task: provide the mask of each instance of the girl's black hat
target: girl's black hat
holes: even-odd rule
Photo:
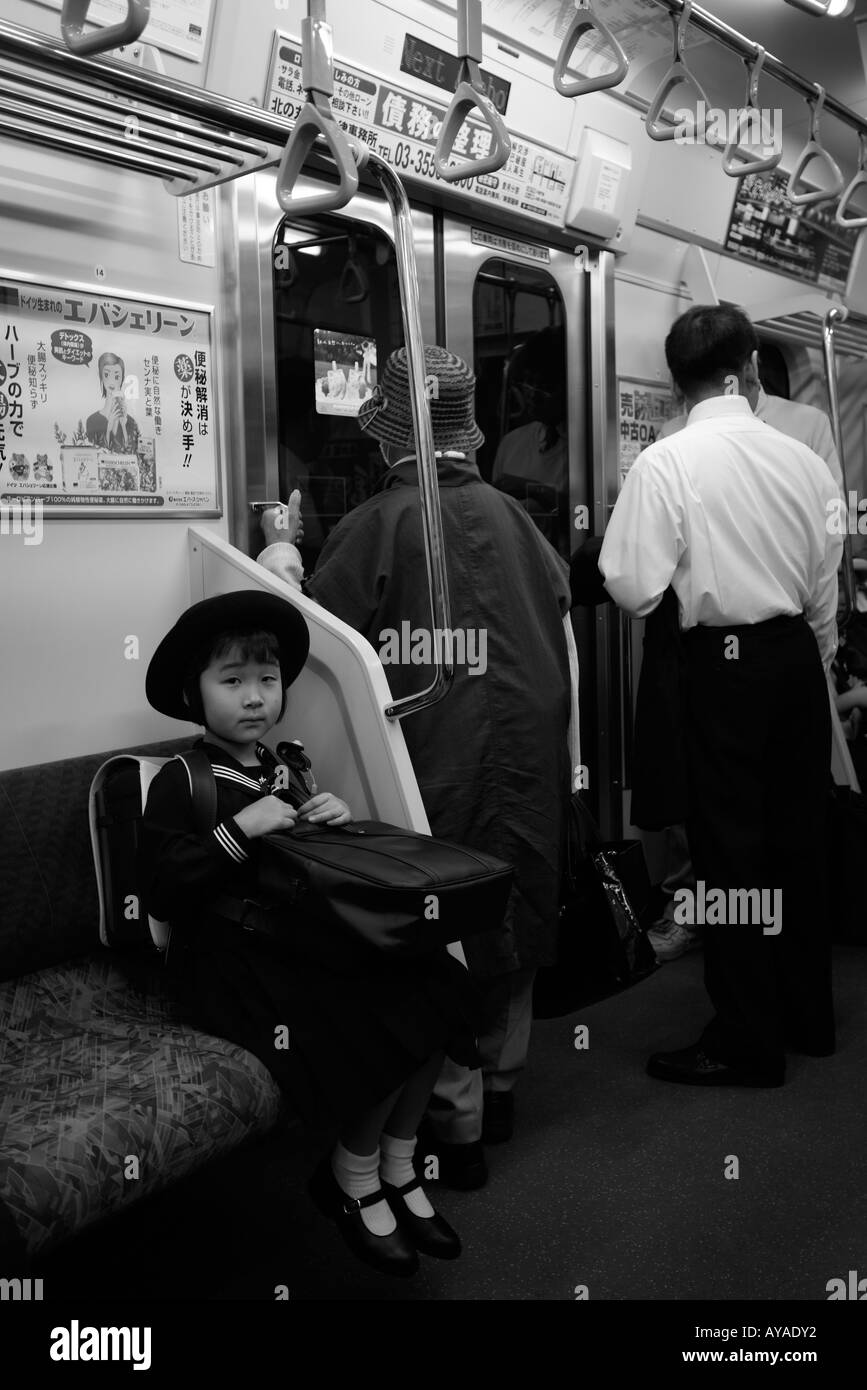
[[[153,708],[171,718],[196,722],[183,696],[183,680],[191,651],[205,640],[217,637],[226,631],[263,630],[273,633],[278,643],[281,675],[284,690],[296,679],[305,664],[309,651],[309,632],[304,616],[286,600],[253,590],[244,590],[217,596],[195,604],[184,613],[158,646],[151,659],[146,676],[146,697]]]

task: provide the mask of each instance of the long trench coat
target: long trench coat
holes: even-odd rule
[[[433,834],[496,854],[516,867],[515,883],[504,923],[463,943],[469,966],[486,977],[555,961],[560,896],[560,870],[570,778],[568,731],[571,697],[569,660],[562,622],[570,607],[568,569],[516,501],[483,482],[474,464],[446,457],[437,461],[453,632],[464,634],[467,662],[456,661],[454,682],[442,702],[407,717],[401,725]],[[431,621],[416,464],[409,460],[390,469],[379,492],[348,514],[332,532],[305,587],[310,596],[364,635],[381,654],[393,694],[398,699],[421,688],[433,678],[433,664],[418,664]]]

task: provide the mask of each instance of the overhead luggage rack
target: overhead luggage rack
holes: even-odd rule
[[[0,133],[11,139],[58,149],[162,179],[169,192],[179,197],[280,162],[290,128],[284,120],[241,102],[111,58],[91,59],[72,55],[62,43],[0,19]]]
[[[817,310],[780,315],[768,319],[754,318],[754,324],[761,330],[762,335],[791,343],[795,341],[808,347],[822,350],[824,339],[823,317],[818,307]],[[834,348],[836,355],[862,360],[867,359],[867,318],[850,312],[845,322],[839,322],[835,327]],[[830,309],[834,302],[829,300],[825,306]]]

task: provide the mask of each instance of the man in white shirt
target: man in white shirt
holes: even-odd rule
[[[747,374],[745,394],[756,417],[782,433],[805,444],[823,459],[842,493],[844,489],[842,469],[835,445],[829,417],[822,411],[810,405],[767,394],[761,385],[758,375],[758,369],[751,366]],[[688,419],[684,413],[666,422],[657,438],[666,438],[684,428]]]
[[[767,394],[761,385],[757,369],[751,363],[746,372],[746,396],[756,417],[782,433],[805,444],[825,462],[841,492],[845,492],[841,465],[834,442],[830,420],[824,412],[812,406]],[[667,899],[661,918],[647,935],[660,962],[672,961],[701,943],[700,928],[678,924],[674,919],[674,896],[678,888],[694,886],[694,881],[684,826],[674,825],[666,828],[666,876],[662,886]],[[683,429],[687,422],[687,414],[681,413],[663,425],[658,438],[667,438]]]
[[[721,306],[692,308],[675,323],[665,343],[667,362],[689,410],[686,429],[647,448],[631,468],[609,523],[598,563],[608,591],[620,606],[637,618],[652,613],[671,584],[678,601],[684,652],[682,707],[688,795],[687,828],[697,885],[676,895],[683,922],[705,924],[705,984],[717,1014],[694,1047],[651,1057],[647,1070],[655,1077],[692,1084],[774,1086],[784,1082],[786,1045],[822,1056],[834,1051],[829,939],[824,912],[825,807],[830,753],[830,715],[825,674],[836,649],[837,574],[843,543],[827,524],[839,494],[834,478],[812,451],[755,418],[746,391],[757,366],[755,329],[741,310]]]

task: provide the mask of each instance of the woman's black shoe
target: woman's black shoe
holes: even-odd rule
[[[462,1247],[459,1237],[442,1216],[435,1212],[432,1217],[420,1217],[411,1211],[404,1199],[405,1195],[414,1190],[424,1190],[420,1181],[413,1179],[399,1188],[383,1183],[383,1190],[400,1227],[404,1229],[418,1251],[436,1258],[453,1259],[460,1257]]]
[[[365,1226],[361,1213],[362,1208],[372,1206],[386,1197],[382,1189],[361,1199],[353,1199],[343,1192],[335,1178],[329,1160],[324,1158],[317,1168],[308,1185],[310,1196],[322,1214],[334,1220],[345,1242],[355,1256],[382,1273],[400,1277],[410,1277],[418,1271],[419,1265],[417,1251],[400,1224],[394,1232],[386,1236],[375,1235]]]

